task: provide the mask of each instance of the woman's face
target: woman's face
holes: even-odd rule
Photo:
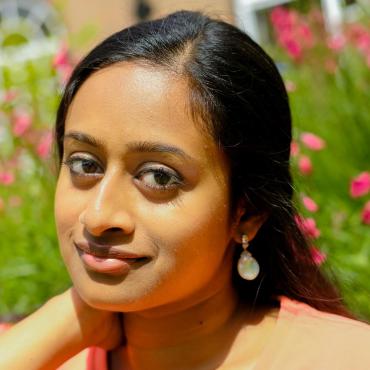
[[[167,304],[187,304],[216,290],[230,278],[233,231],[228,221],[229,209],[228,166],[225,158],[215,144],[190,117],[188,106],[188,88],[185,80],[165,71],[125,62],[111,66],[92,74],[80,88],[69,108],[65,128],[63,164],[59,176],[55,198],[55,216],[61,253],[74,285],[85,300],[97,308],[125,311],[141,310]],[[107,251],[129,252],[147,258],[116,265],[113,260],[97,261],[81,250],[96,251],[106,255]]]

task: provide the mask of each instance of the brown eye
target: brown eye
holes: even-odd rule
[[[137,177],[145,186],[153,189],[162,190],[167,190],[174,189],[180,186],[183,182],[181,178],[177,174],[170,171],[162,167],[155,168],[149,168],[142,171],[140,173]]]
[[[70,171],[73,175],[82,176],[91,176],[97,174],[102,174],[103,172],[99,164],[95,161],[89,158],[79,157],[72,157],[63,162],[63,163],[69,167]]]
[[[165,173],[158,172],[153,175],[155,176],[153,176],[156,183],[157,184],[161,186],[165,186],[169,184],[171,181],[171,176]]]
[[[84,173],[94,173],[97,171],[98,167],[95,162],[94,162],[90,160],[82,160],[81,163],[81,169],[82,169]]]

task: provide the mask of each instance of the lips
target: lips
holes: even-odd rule
[[[132,270],[136,270],[147,264],[151,259],[150,257],[143,254],[134,253],[126,250],[120,246],[116,246],[103,245],[85,241],[81,242],[74,242],[75,247],[82,262],[87,270],[107,275],[120,276],[126,275]]]
[[[81,242],[74,242],[75,247],[84,252],[99,258],[108,259],[110,258],[115,259],[141,259],[148,258],[150,257],[143,254],[134,253],[126,250],[119,246],[105,245],[95,243],[91,242],[83,241]]]

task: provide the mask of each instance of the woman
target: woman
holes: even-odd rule
[[[55,215],[61,254],[74,284],[72,288],[49,301],[31,316],[16,325],[0,338],[0,369],[110,369],[117,370],[162,369],[369,369],[370,330],[368,325],[354,320],[346,309],[336,289],[314,264],[306,241],[297,225],[289,163],[291,124],[288,99],[281,77],[269,56],[245,34],[231,25],[196,12],[180,11],[161,19],[139,24],[114,34],[92,50],[76,67],[66,87],[57,115],[56,140],[61,164],[55,198]]]

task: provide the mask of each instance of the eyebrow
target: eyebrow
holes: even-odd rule
[[[90,135],[75,131],[71,131],[63,135],[63,141],[66,139],[70,138],[76,141],[82,142],[90,145],[94,147],[104,146],[103,145],[103,143],[99,140],[98,140],[91,136]]]
[[[137,141],[133,142],[129,142],[126,146],[130,152],[151,153],[168,153],[176,155],[185,159],[189,161],[195,161],[195,159],[193,158],[178,147],[155,141],[156,142],[142,141]],[[104,146],[103,142],[87,134],[80,132],[74,131],[70,131],[63,136],[63,141],[66,139],[71,139],[88,144],[94,147],[102,147]]]

